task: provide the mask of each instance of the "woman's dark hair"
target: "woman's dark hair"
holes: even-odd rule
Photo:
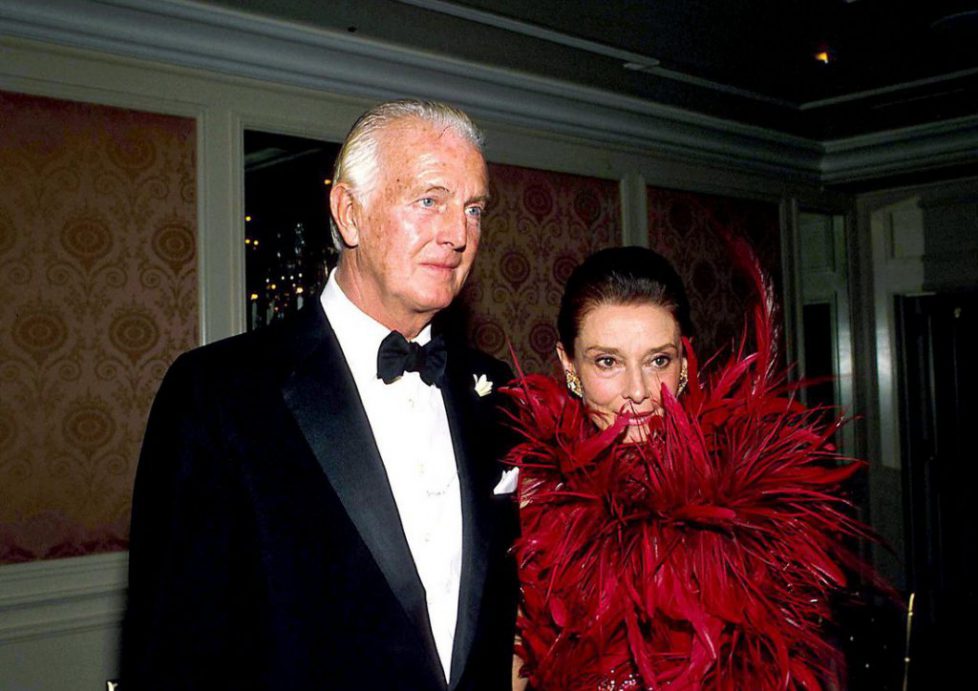
[[[634,304],[651,303],[669,310],[678,322],[682,335],[688,337],[693,334],[688,299],[681,279],[667,259],[651,250],[641,246],[607,248],[591,255],[573,271],[566,285],[561,301],[557,324],[560,341],[568,355],[573,356],[574,342],[586,314],[600,304]]]

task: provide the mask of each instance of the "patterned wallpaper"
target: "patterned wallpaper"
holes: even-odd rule
[[[573,268],[593,251],[622,242],[618,182],[490,163],[491,198],[477,260],[462,297],[469,342],[512,365],[507,338],[511,343],[524,371],[551,373],[556,369],[556,318],[563,286]]]
[[[696,333],[693,346],[702,362],[720,350],[726,353],[742,336],[745,317],[758,298],[752,285],[733,264],[724,237],[742,237],[749,241],[763,268],[773,279],[777,293],[781,295],[781,263],[779,210],[776,204],[649,187],[647,191],[649,246],[669,258],[683,279],[691,304],[692,318]]]
[[[149,406],[168,363],[197,342],[195,130],[193,120],[0,92],[0,449],[0,564],[123,549],[127,543],[131,484]],[[618,182],[494,164],[490,168],[492,198],[478,258],[457,310],[446,317],[478,347],[510,363],[509,341],[526,371],[555,372],[555,320],[563,285],[572,269],[589,253],[621,242]],[[648,188],[650,244],[673,260],[689,287],[700,353],[711,352],[739,335],[744,309],[754,299],[747,284],[732,268],[720,238],[725,231],[750,238],[769,271],[780,280],[778,213],[775,205]]]
[[[165,370],[178,353],[197,343],[195,126],[192,120],[106,107],[0,92],[0,449],[0,564],[125,549],[133,474],[149,406]]]

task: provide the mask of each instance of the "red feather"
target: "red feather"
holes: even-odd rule
[[[550,691],[583,689],[816,690],[832,688],[843,656],[826,641],[821,627],[831,616],[829,600],[846,583],[846,568],[864,568],[844,546],[845,539],[872,537],[869,530],[850,517],[851,506],[840,496],[841,485],[864,465],[837,455],[830,441],[839,423],[822,424],[824,411],[807,411],[793,397],[795,389],[776,368],[771,291],[758,272],[752,273],[764,298],[754,314],[756,352],[747,354],[742,347],[703,379],[690,343],[686,343],[689,389],[679,402],[663,388],[663,414],[642,444],[622,444],[623,417],[606,430],[597,431],[583,407],[560,383],[540,375],[521,375],[518,384],[504,389],[515,400],[514,425],[524,437],[508,459],[520,469],[519,489],[522,536],[514,547],[522,586],[519,653],[533,688]]]

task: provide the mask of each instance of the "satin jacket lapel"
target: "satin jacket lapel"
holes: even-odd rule
[[[416,626],[425,648],[434,650],[424,591],[407,543],[382,461],[354,381],[345,362],[341,349],[325,317],[316,305],[319,318],[306,316],[309,322],[305,353],[301,354],[299,364],[283,386],[284,398],[334,490],[408,616]]]
[[[460,483],[463,527],[463,549],[458,618],[453,648],[450,688],[457,684],[470,654],[477,629],[486,577],[489,547],[488,500],[487,490],[479,480],[477,426],[475,417],[478,413],[477,398],[471,373],[466,370],[464,362],[458,362],[450,352],[443,396],[454,448]]]

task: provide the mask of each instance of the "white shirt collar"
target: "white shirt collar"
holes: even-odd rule
[[[339,341],[352,374],[357,381],[364,381],[377,376],[377,354],[382,340],[392,331],[368,315],[350,300],[336,281],[336,269],[330,272],[320,300],[323,309]],[[414,340],[420,345],[425,345],[431,338],[431,324],[425,326]]]

